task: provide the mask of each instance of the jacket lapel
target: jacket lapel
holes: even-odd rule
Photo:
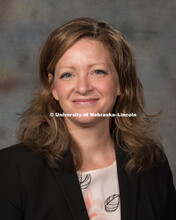
[[[119,184],[120,193],[121,209],[121,220],[135,220],[136,218],[136,209],[137,195],[138,179],[137,175],[132,175],[130,176],[126,173],[124,168],[126,160],[124,152],[118,148],[116,151],[117,164]],[[63,193],[73,217],[73,219],[78,220],[89,220],[89,219],[82,194],[76,172],[75,171],[71,173],[63,170],[60,170],[51,168],[51,170],[55,177],[58,184],[62,190]],[[65,159],[68,163],[69,160],[69,168],[70,166],[74,167],[74,164],[70,152]],[[68,160],[68,156],[69,154],[69,158]]]
[[[89,220],[89,219],[84,201],[77,176],[76,172],[67,172],[62,169],[62,170],[51,168],[51,171],[54,175],[58,184],[60,187],[62,191],[69,208],[74,220]],[[69,158],[69,162],[66,164],[71,163],[68,165],[74,167],[73,161],[71,157],[71,155]],[[68,158],[64,158],[67,160],[68,161]]]
[[[121,208],[121,220],[135,220],[136,218],[136,209],[137,195],[138,179],[137,175],[132,175],[130,176],[126,173],[124,168],[126,160],[125,155],[125,154],[122,150],[118,149],[116,153],[117,160],[117,164],[119,183],[120,194]]]

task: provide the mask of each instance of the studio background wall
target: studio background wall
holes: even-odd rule
[[[70,0],[5,0],[0,2],[0,148],[4,148],[19,142],[16,137],[15,133],[19,117],[15,113],[21,113],[26,109],[34,91],[38,88],[39,84],[38,75],[38,58],[41,45],[52,30],[64,23],[76,17],[90,17],[107,22],[122,32],[131,44],[135,55],[138,68],[138,73],[143,84],[147,102],[147,108],[149,113],[155,113],[162,109],[164,118],[159,121],[158,129],[163,138],[163,145],[171,166],[175,182],[176,184],[176,90],[176,7],[176,0],[159,0],[155,1],[151,0]]]

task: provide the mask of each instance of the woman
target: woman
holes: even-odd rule
[[[104,23],[88,18],[80,18],[71,21],[55,30],[51,33],[43,46],[40,58],[40,90],[27,111],[22,114],[22,119],[18,133],[21,143],[0,151],[0,219],[25,220],[54,219],[79,220],[98,219],[145,220],[176,219],[176,195],[170,169],[160,144],[151,128],[154,117],[144,112],[144,99],[142,86],[137,76],[134,58],[129,45],[119,31]]]

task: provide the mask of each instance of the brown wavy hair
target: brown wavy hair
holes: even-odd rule
[[[30,107],[21,116],[21,121],[18,132],[19,139],[34,151],[39,152],[46,160],[49,166],[56,167],[63,163],[63,156],[70,148],[74,160],[76,169],[80,168],[82,162],[77,143],[69,133],[64,121],[63,117],[51,117],[50,113],[63,112],[58,102],[51,93],[51,85],[53,84],[48,82],[48,73],[54,74],[56,64],[66,51],[77,41],[82,38],[89,38],[97,40],[106,45],[112,57],[112,60],[119,76],[119,81],[121,90],[121,94],[117,99],[113,111],[115,113],[135,113],[138,117],[114,117],[111,121],[111,134],[113,139],[117,142],[118,146],[125,151],[128,159],[125,168],[128,173],[134,171],[139,173],[155,166],[164,156],[161,145],[157,137],[152,128],[156,115],[150,115],[145,112],[145,102],[142,85],[137,75],[135,62],[133,53],[129,44],[120,32],[111,26],[103,22],[99,22],[90,18],[79,18],[69,22],[53,31],[49,36],[42,48],[39,65],[40,83],[40,88],[36,95],[35,99],[30,103]]]

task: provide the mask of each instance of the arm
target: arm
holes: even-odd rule
[[[20,178],[18,169],[17,165],[11,156],[8,150],[4,149],[0,151],[0,219],[5,220],[5,219],[16,220],[22,220],[22,206],[21,201],[20,182]]]

